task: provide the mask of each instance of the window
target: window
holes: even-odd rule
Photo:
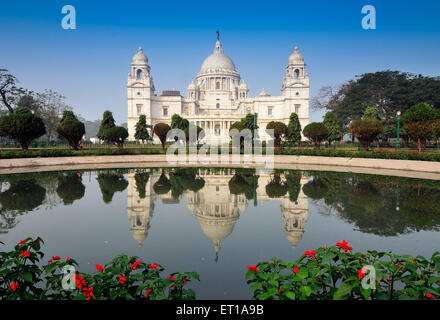
[[[295,104],[295,112],[298,116],[300,110],[300,106],[302,105],[299,104]]]
[[[138,104],[136,105],[137,111],[137,115],[140,115],[142,112],[142,104]]]
[[[137,96],[138,94],[140,97],[141,93],[142,92],[137,92]]]
[[[220,89],[220,82],[216,82],[216,88],[217,90]]]
[[[273,107],[268,107],[268,116],[272,116],[272,113]]]
[[[137,69],[136,75],[137,79],[142,79],[142,70],[141,69]]]
[[[163,107],[163,116],[168,116],[168,107]]]
[[[216,103],[216,108],[220,108],[220,103]]]
[[[294,78],[297,79],[298,79],[300,71],[301,70],[297,69],[294,71]]]
[[[219,192],[219,186],[216,186],[216,192]]]

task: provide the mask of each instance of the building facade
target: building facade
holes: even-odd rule
[[[179,91],[166,90],[159,96],[155,94],[155,88],[148,60],[141,47],[133,58],[127,84],[129,140],[134,140],[135,126],[141,114],[145,114],[148,124],[154,125],[161,122],[170,124],[172,115],[177,114],[204,129],[206,141],[216,140],[230,142],[229,129],[232,123],[239,121],[249,113],[258,113],[259,136],[263,139],[268,139],[265,130],[267,123],[274,121],[281,121],[287,125],[292,111],[297,114],[302,128],[309,123],[309,78],[303,56],[296,47],[289,57],[285,75],[282,83],[280,96],[271,96],[262,89],[260,94],[255,97],[249,97],[249,88],[236,69],[234,62],[224,52],[218,36],[213,53],[206,58],[195,78],[187,88],[187,97],[183,97]]]

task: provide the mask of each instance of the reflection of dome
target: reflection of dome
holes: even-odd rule
[[[304,58],[302,54],[298,52],[298,46],[296,46],[294,50],[294,53],[291,54],[288,60],[288,64],[304,64]]]
[[[223,70],[236,71],[235,66],[232,60],[228,56],[223,53],[222,46],[219,40],[217,40],[214,51],[214,53],[207,57],[204,61],[201,68],[201,72],[206,72],[219,70]]]
[[[216,253],[216,261],[218,256],[218,253],[221,247],[221,242],[230,235],[233,231],[235,224],[239,219],[239,214],[227,217],[212,216],[208,216],[201,214],[199,212],[195,215],[200,224],[201,228],[205,235],[213,241],[214,246]]]
[[[132,230],[132,235],[134,239],[138,244],[139,248],[140,246],[141,248],[143,243],[147,237],[147,230]]]
[[[148,60],[144,53],[143,52],[142,47],[140,46],[137,53],[133,56],[132,64],[148,64]]]

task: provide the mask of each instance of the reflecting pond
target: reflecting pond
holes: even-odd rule
[[[26,236],[40,236],[46,241],[43,250],[48,258],[53,255],[76,257],[83,272],[95,272],[94,264],[103,264],[119,253],[141,256],[147,263],[160,263],[169,271],[198,271],[202,282],[191,284],[199,299],[247,299],[251,297],[244,278],[248,265],[276,256],[292,262],[307,250],[346,239],[356,251],[371,249],[429,256],[439,248],[440,232],[440,181],[347,173],[277,170],[271,173],[256,171],[252,169],[182,168],[144,168],[140,169],[124,169],[65,171],[0,175],[0,239],[8,250]]]

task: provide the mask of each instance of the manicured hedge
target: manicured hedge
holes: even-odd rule
[[[421,153],[412,150],[408,151],[403,151],[379,149],[371,151],[342,150],[340,149],[319,149],[297,148],[292,149],[275,150],[274,154],[281,155],[313,156],[341,157],[354,158],[369,158],[386,159],[409,160],[432,161],[440,161],[440,152],[434,153],[425,152]]]
[[[81,150],[77,151],[66,149],[52,149],[30,150],[26,151],[18,150],[8,150],[0,152],[0,159],[25,158],[48,157],[80,156],[90,156],[113,155],[127,155],[150,154],[159,154],[164,152],[160,149],[150,149],[137,148],[133,149],[105,149],[85,150]]]

